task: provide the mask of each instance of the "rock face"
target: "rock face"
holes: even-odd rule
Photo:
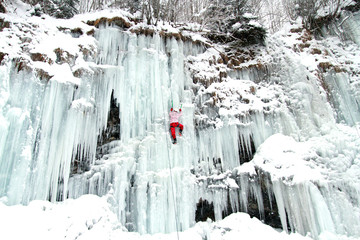
[[[98,144],[100,145],[108,143],[115,140],[120,140],[120,128],[121,124],[119,116],[119,107],[114,98],[114,96],[112,92],[111,98],[110,109],[107,124],[106,130],[103,132],[102,136],[99,136],[99,139]]]
[[[2,5],[4,4],[0,3],[0,13],[6,13],[6,8]]]
[[[113,141],[120,140],[120,129],[121,125],[119,115],[119,107],[114,98],[114,96],[112,92],[111,97],[110,108],[108,116],[107,126],[106,128],[98,138],[97,157],[99,159],[105,154],[107,153],[107,148],[103,146]]]
[[[5,57],[6,56],[8,55],[5,53],[0,52],[0,65]]]
[[[260,190],[261,192],[263,209],[259,208],[259,200],[254,196],[250,196],[248,199],[248,204],[246,212],[252,217],[255,217],[262,220],[265,223],[275,228],[279,229],[283,228],[279,214],[276,200],[273,196],[272,189],[268,187],[271,181],[269,174],[264,172],[259,169],[256,176],[247,176],[248,180],[255,182],[256,185],[260,186]],[[240,186],[241,182],[239,178],[237,181]]]
[[[199,201],[196,206],[197,206],[196,212],[195,219],[196,222],[203,221],[207,221],[208,218],[214,221],[215,221],[215,219],[214,208],[213,203],[209,203],[207,200],[199,199]]]

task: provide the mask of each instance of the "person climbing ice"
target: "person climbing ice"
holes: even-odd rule
[[[179,109],[180,110],[171,108],[171,110],[169,114],[170,116],[170,127],[171,133],[173,140],[173,144],[176,144],[177,141],[176,136],[176,127],[178,127],[180,128],[179,135],[182,136],[183,126],[184,125],[180,124],[178,119],[182,116],[181,108]]]

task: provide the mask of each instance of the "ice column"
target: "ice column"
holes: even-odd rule
[[[195,54],[201,51],[201,47],[197,48],[171,38],[162,38],[157,34],[150,36],[138,35],[120,30],[114,27],[101,27],[96,34],[99,44],[99,55],[92,85],[94,100],[98,114],[98,126],[100,130],[108,113],[111,91],[119,107],[119,116],[121,125],[119,141],[115,141],[107,145],[108,153],[104,156],[86,173],[72,177],[69,183],[69,197],[75,197],[87,193],[102,195],[110,191],[114,197],[113,205],[122,223],[132,230],[144,233],[169,232],[188,228],[194,224],[194,207],[196,201],[193,197],[195,181],[189,170],[197,160],[197,145],[193,120],[194,108],[192,101],[191,80],[184,70],[185,53]],[[172,100],[176,108],[182,104],[183,116],[180,122],[185,126],[184,136],[178,139],[179,145],[172,145],[169,132],[169,113]]]

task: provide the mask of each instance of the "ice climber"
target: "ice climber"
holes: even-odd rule
[[[171,133],[173,140],[173,144],[176,144],[177,140],[176,139],[176,127],[178,127],[180,128],[179,135],[182,136],[183,126],[183,125],[179,123],[178,119],[182,116],[181,107],[179,110],[171,108],[170,117],[170,127]]]

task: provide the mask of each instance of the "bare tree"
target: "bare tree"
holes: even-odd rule
[[[295,6],[293,9],[294,12],[290,13],[294,17],[298,16],[302,17],[303,24],[307,29],[314,30],[319,29],[325,24],[329,23],[337,18],[339,15],[341,8],[346,6],[346,5],[350,4],[350,1],[348,2],[340,0],[295,0]]]

